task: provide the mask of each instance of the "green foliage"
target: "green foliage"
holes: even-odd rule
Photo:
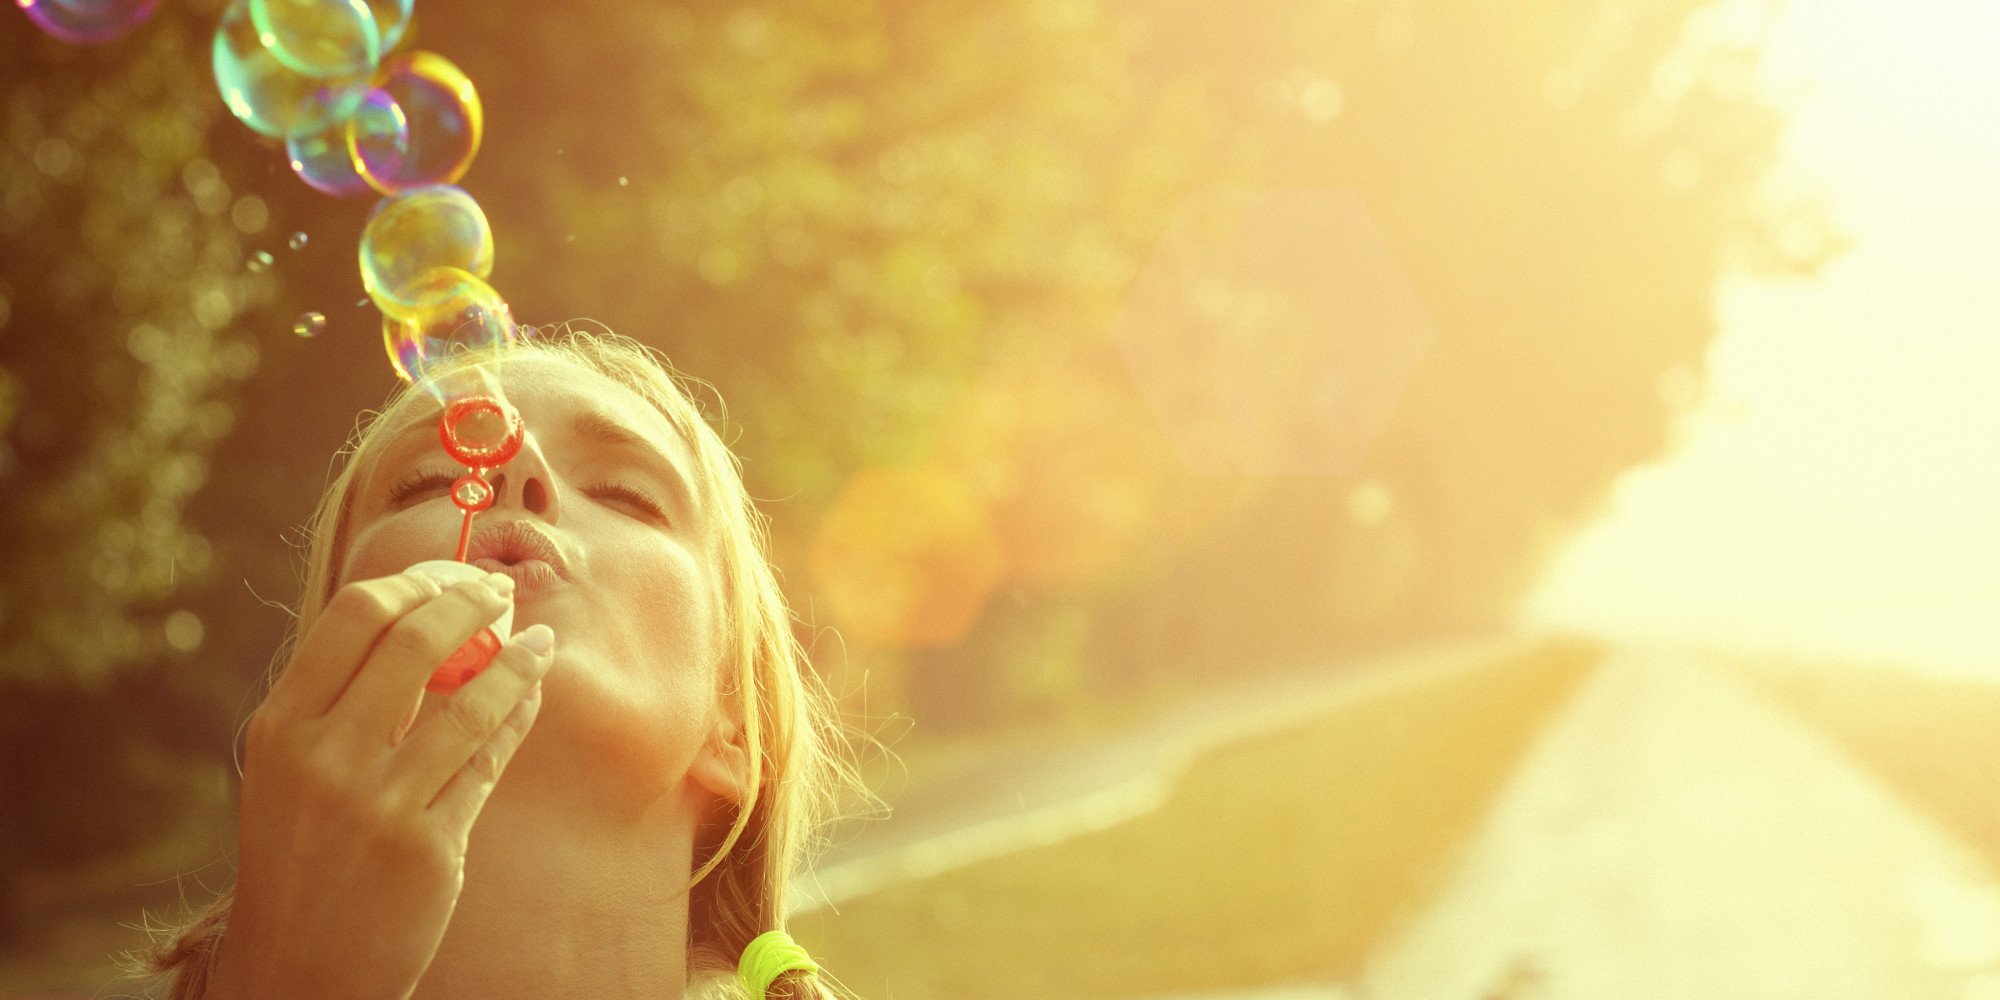
[[[10,568],[0,585],[0,683],[100,690],[122,669],[198,643],[200,625],[181,618],[171,630],[162,604],[212,568],[211,547],[185,524],[184,509],[206,479],[207,457],[234,421],[232,386],[256,369],[258,349],[233,326],[270,284],[244,268],[242,231],[266,214],[258,198],[234,196],[203,152],[217,111],[203,71],[206,51],[182,26],[167,22],[115,50],[117,58],[90,58],[37,38],[36,61],[17,68],[6,106],[6,143],[0,147],[0,237],[4,238],[6,322],[0,348],[0,547]]]

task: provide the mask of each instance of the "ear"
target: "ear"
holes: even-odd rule
[[[738,805],[747,797],[748,777],[748,753],[743,732],[729,712],[727,699],[717,699],[712,703],[709,732],[690,765],[689,774],[702,788],[718,798]]]

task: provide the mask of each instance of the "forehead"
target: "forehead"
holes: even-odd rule
[[[659,409],[631,389],[588,367],[558,358],[533,356],[506,360],[488,369],[504,398],[518,410],[529,431],[543,438],[578,425],[579,420],[620,426],[659,448],[684,469],[693,449]],[[435,442],[439,404],[422,402],[397,415],[374,460]]]

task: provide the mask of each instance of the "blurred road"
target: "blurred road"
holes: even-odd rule
[[[798,913],[843,901],[901,881],[929,876],[989,858],[1114,825],[1149,811],[1165,800],[1186,764],[1222,745],[1318,716],[1339,705],[1442,674],[1481,668],[1536,641],[1530,637],[1498,633],[1445,640],[1294,674],[1257,678],[1234,688],[1208,693],[1152,720],[1120,732],[999,753],[935,776],[890,797],[894,815],[839,834],[814,873],[796,886],[792,905]]]
[[[1278,983],[1259,989],[1162,997],[1155,1000],[1716,1000],[2000,1000],[2000,890],[1978,858],[1802,723],[1688,652],[1620,648],[1585,683],[1508,780],[1493,811],[1468,841],[1458,870],[1411,922],[1389,937],[1355,983]],[[1185,706],[1128,732],[976,762],[898,797],[894,818],[828,856],[807,907],[1130,819],[1162,802],[1188,762],[1211,749],[1440,672],[1479,668],[1531,640],[1494,636],[1411,650],[1328,673],[1259,682]]]
[[[1517,772],[1470,848],[1465,864],[1429,910],[1379,953],[1351,994],[1365,999],[1528,1000],[1739,998],[1974,1000],[2000,999],[2000,893],[1972,853],[1901,802],[1812,731],[1727,678],[1681,655],[1620,649],[1584,688]]]

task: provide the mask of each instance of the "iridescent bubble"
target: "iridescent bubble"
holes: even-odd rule
[[[291,250],[296,251],[303,249],[309,242],[309,235],[303,231],[298,231],[293,233],[288,242],[288,245]]]
[[[269,269],[274,263],[274,257],[267,251],[257,251],[250,256],[246,263],[247,269],[254,273],[259,273]]]
[[[414,0],[366,0],[376,21],[381,41],[381,52],[385,54],[393,50],[401,39],[411,16]]]
[[[414,282],[432,269],[443,267],[469,272],[481,279],[491,274],[495,249],[489,223],[475,200],[462,189],[444,184],[419,188],[380,201],[365,227],[359,245],[359,265],[365,289],[387,317],[400,319],[422,306]]]
[[[259,41],[277,61],[296,72],[315,77],[339,77],[370,73],[378,66],[383,50],[377,19],[363,0],[248,0],[248,9]]]
[[[87,44],[108,42],[120,37],[151,16],[158,0],[16,0],[31,21],[48,34],[65,42]]]
[[[509,307],[489,284],[470,272],[454,267],[431,268],[405,287],[416,304],[401,317],[384,317],[385,346],[394,368],[407,381],[427,383],[428,368],[454,353],[511,344],[518,338]]]
[[[327,78],[306,75],[282,63],[262,42],[248,11],[249,0],[232,0],[214,36],[212,60],[218,88],[227,107],[251,128],[268,136],[287,139],[319,133],[353,113],[368,88],[366,72]]]
[[[385,61],[374,77],[373,85],[351,135],[350,149],[357,171],[376,189],[388,195],[428,184],[451,184],[464,175],[478,149],[483,131],[483,108],[473,84],[458,67],[435,53],[419,51]],[[371,119],[393,113],[401,115],[406,124],[401,133]]]
[[[349,118],[313,134],[287,140],[288,158],[294,173],[310,186],[325,193],[342,197],[374,193],[374,189],[355,170],[351,150],[350,129],[386,129],[391,132],[385,141],[395,143],[406,141],[406,131],[401,113],[391,105],[388,114],[370,112],[371,106],[365,96],[362,103]]]
[[[324,314],[317,311],[310,311],[300,315],[293,328],[295,335],[302,338],[311,338],[315,337],[326,329],[328,322],[327,318]]]

